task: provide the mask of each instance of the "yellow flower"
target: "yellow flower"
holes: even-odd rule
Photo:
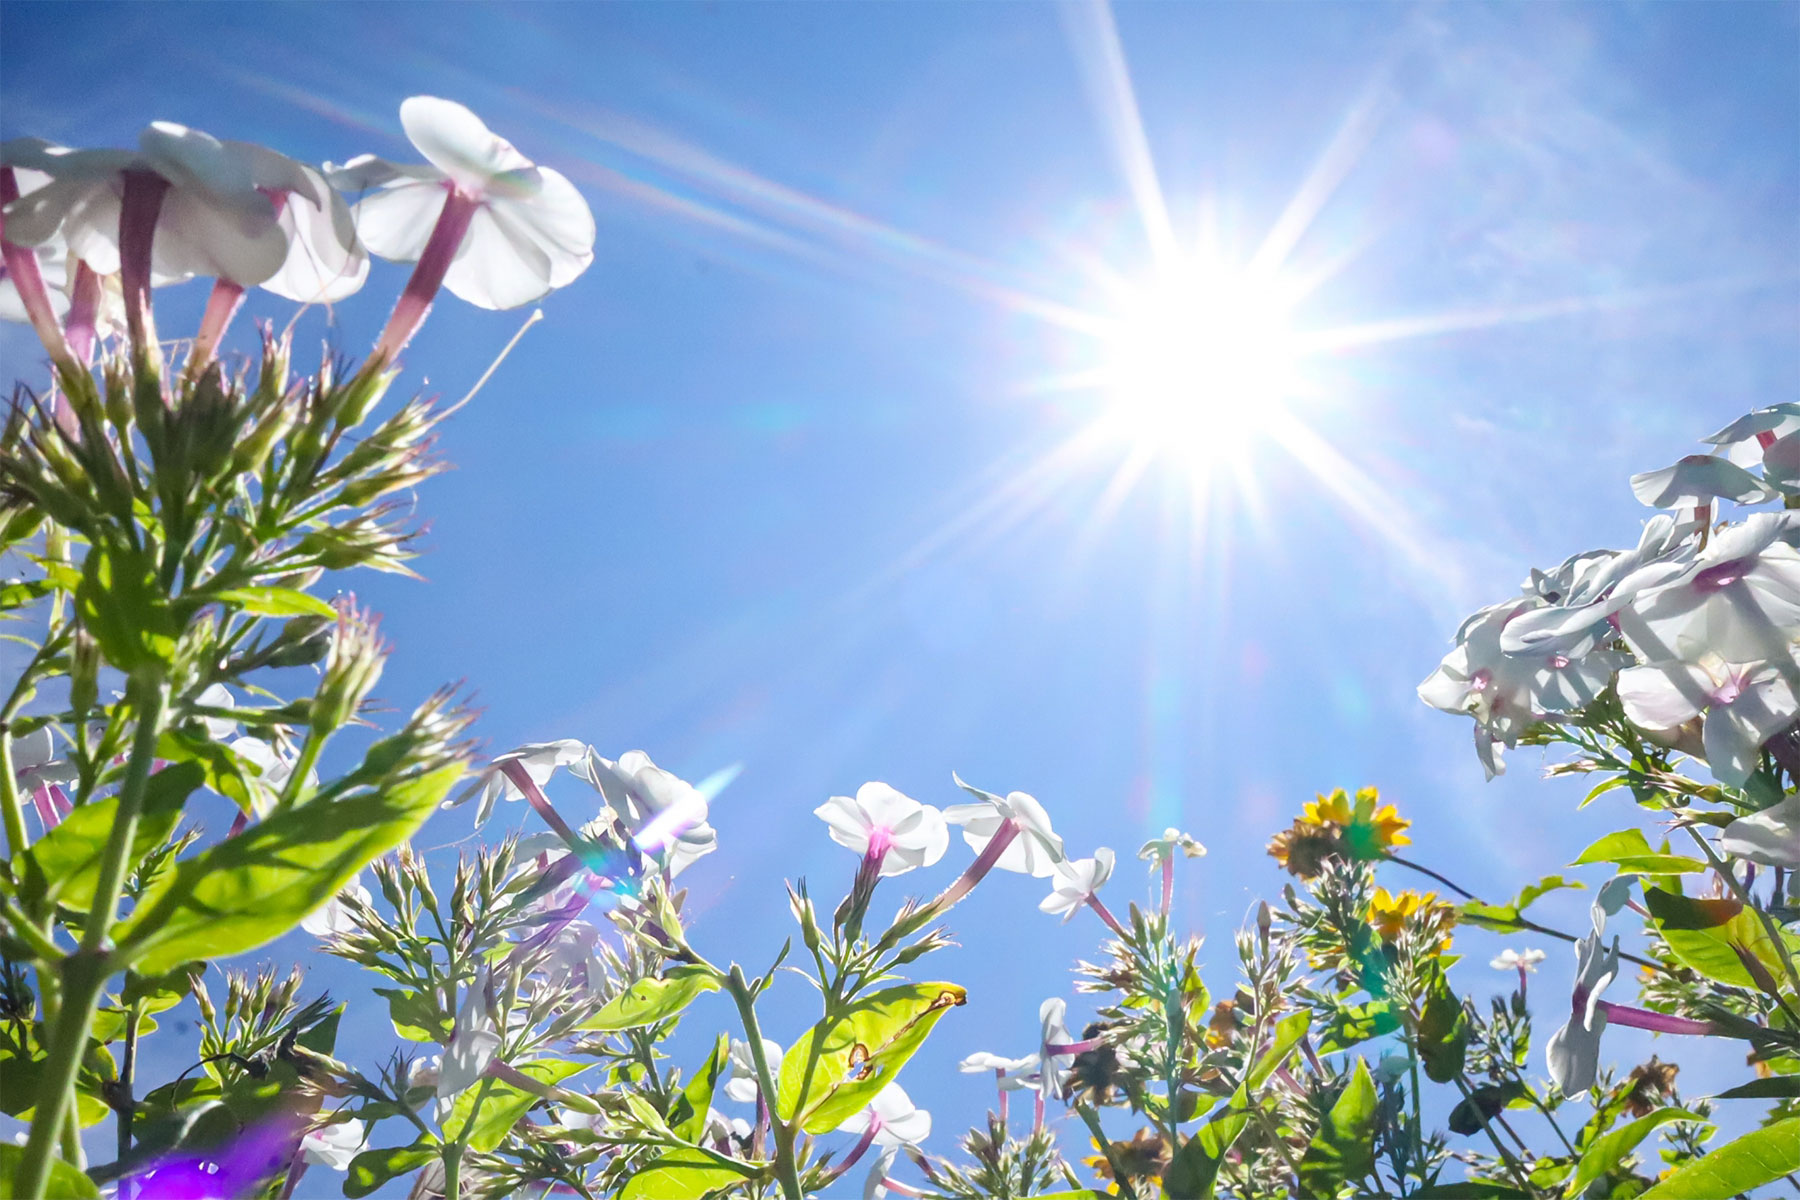
[[[1379,845],[1383,848],[1411,844],[1411,839],[1403,831],[1411,826],[1411,822],[1399,816],[1395,805],[1389,804],[1375,810],[1369,821],[1375,828]]]
[[[1409,889],[1396,894],[1378,886],[1370,902],[1369,920],[1384,941],[1391,943],[1397,941],[1409,922],[1426,929],[1434,929],[1441,935],[1436,951],[1440,953],[1449,950],[1452,940],[1451,930],[1455,923],[1455,909],[1438,901],[1435,892],[1418,893]]]
[[[1349,825],[1354,817],[1354,810],[1344,789],[1337,789],[1328,796],[1320,794],[1315,802],[1305,803],[1303,820],[1316,825],[1334,824],[1340,826]]]

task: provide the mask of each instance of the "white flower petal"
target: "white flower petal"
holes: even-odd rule
[[[399,108],[402,125],[409,138],[425,158],[473,194],[481,194],[495,175],[531,169],[533,164],[504,139],[494,134],[472,111],[457,102],[430,96],[416,96],[406,99]]]

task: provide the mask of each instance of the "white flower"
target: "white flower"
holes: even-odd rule
[[[229,689],[222,684],[214,683],[205,688],[196,698],[195,705],[216,708],[232,708],[236,706],[235,698]],[[199,719],[212,740],[222,742],[233,737],[239,730],[239,723],[232,718],[201,715]]]
[[[1062,1081],[1067,1070],[1057,1067],[1058,1058],[1074,1058],[1073,1054],[1055,1048],[1077,1044],[1066,1023],[1067,1002],[1059,997],[1053,997],[1044,1001],[1040,1008],[1040,1045],[1041,1067],[1036,1082],[1039,1090],[1046,1095],[1062,1093]]]
[[[258,814],[267,814],[285,788],[293,772],[295,760],[269,742],[257,737],[245,736],[229,742],[228,748],[242,765],[251,768],[245,775],[254,808]],[[308,771],[307,786],[317,786],[317,772]]]
[[[729,1117],[717,1110],[709,1108],[704,1126],[703,1141],[730,1143],[735,1140],[740,1143],[747,1143],[752,1133],[752,1126],[747,1120],[737,1117]]]
[[[1638,546],[1629,552],[1593,551],[1571,558],[1549,575],[1534,571],[1528,589],[1549,605],[1520,612],[1501,629],[1500,649],[1508,654],[1557,652],[1577,658],[1598,643],[1611,641],[1616,636],[1609,619],[1639,594],[1677,579],[1694,555],[1693,545],[1682,540],[1688,531],[1667,513],[1658,513],[1645,523]]]
[[[654,764],[645,752],[633,749],[613,763],[590,750],[577,772],[601,792],[607,804],[622,821],[637,848],[664,866],[672,876],[717,847],[716,831],[707,823],[708,802],[697,788]]]
[[[366,1137],[363,1122],[352,1118],[310,1130],[301,1141],[300,1150],[303,1162],[324,1165],[336,1171],[346,1171],[351,1161],[359,1151]]]
[[[1039,1060],[1037,1054],[1016,1058],[1009,1058],[983,1051],[970,1055],[959,1062],[959,1070],[963,1073],[979,1073],[991,1071],[1009,1074],[1035,1068]]]
[[[435,1089],[440,1076],[442,1057],[436,1054],[428,1056],[422,1056],[409,1062],[405,1084],[408,1089],[427,1087]]]
[[[467,987],[462,1006],[457,1015],[453,1034],[440,1063],[436,1090],[439,1118],[448,1112],[456,1096],[479,1080],[493,1061],[502,1040],[486,997],[487,974],[485,968]]]
[[[863,1200],[884,1200],[890,1193],[890,1189],[886,1186],[888,1173],[892,1168],[898,1153],[898,1147],[883,1147],[871,1164],[865,1179],[863,1194]]]
[[[1792,531],[1794,513],[1755,513],[1743,522],[1719,532],[1676,578],[1639,593],[1616,613],[1621,635],[1644,662],[1692,661],[1710,653],[1730,662],[1745,663],[1787,659],[1795,632],[1800,631],[1800,553],[1781,539]]]
[[[1577,942],[1578,973],[1572,995],[1572,1012],[1569,1021],[1550,1038],[1546,1048],[1546,1057],[1549,1073],[1565,1096],[1576,1095],[1592,1087],[1596,1077],[1601,1036],[1607,1024],[1607,1017],[1600,1007],[1601,994],[1617,974],[1619,959],[1617,938],[1609,948],[1603,948],[1599,934],[1589,934]]]
[[[1740,787],[1758,765],[1761,745],[1774,735],[1792,724],[1800,710],[1792,686],[1779,668],[1769,665],[1727,663],[1709,654],[1696,663],[1670,662],[1628,669],[1619,675],[1618,693],[1628,719],[1647,731],[1672,731],[1703,713],[1702,739],[1708,765],[1718,781]]]
[[[1490,961],[1490,967],[1497,970],[1523,970],[1530,973],[1536,973],[1537,964],[1546,958],[1544,950],[1533,948],[1520,952],[1507,947],[1496,957]]]
[[[606,981],[605,970],[595,951],[600,939],[600,930],[588,922],[573,920],[560,925],[548,943],[548,955],[543,969],[547,982],[556,985],[567,985],[594,991],[604,986]]]
[[[742,1103],[753,1103],[757,1098],[759,1087],[752,1053],[748,1042],[732,1039],[729,1046],[726,1072],[723,1078],[722,1088],[727,1098]],[[765,1037],[762,1041],[765,1059],[772,1076],[778,1075],[783,1052],[781,1046]]]
[[[1741,504],[1763,503],[1776,498],[1776,493],[1741,467],[1724,458],[1702,455],[1688,455],[1669,467],[1634,475],[1630,482],[1634,495],[1645,505],[1656,508],[1698,507],[1718,499],[1729,499]]]
[[[1733,821],[1723,830],[1719,847],[1727,854],[1768,866],[1800,869],[1800,794],[1790,794],[1773,806]]]
[[[1599,889],[1590,907],[1590,914],[1593,931],[1596,937],[1604,932],[1608,919],[1618,913],[1630,901],[1635,882],[1635,875],[1619,875],[1608,881]]]
[[[1490,779],[1504,770],[1497,746],[1512,746],[1531,724],[1549,714],[1570,711],[1594,700],[1629,659],[1618,652],[1593,650],[1574,658],[1560,650],[1546,651],[1538,647],[1525,654],[1508,654],[1502,650],[1502,635],[1509,622],[1542,604],[1541,600],[1531,599],[1504,602],[1481,610],[1463,625],[1459,642],[1417,690],[1424,703],[1446,712],[1467,714],[1475,718],[1477,746]]]
[[[1701,440],[1716,447],[1739,466],[1750,467],[1764,461],[1764,453],[1774,442],[1800,429],[1800,404],[1784,402],[1749,413]]]
[[[459,805],[476,796],[479,800],[475,823],[486,823],[498,798],[516,802],[525,795],[502,770],[505,765],[515,762],[522,766],[530,779],[541,788],[559,768],[581,762],[589,752],[589,748],[576,739],[563,739],[552,742],[528,744],[495,758],[451,804]]]
[[[814,811],[827,824],[833,841],[860,854],[869,855],[873,842],[885,847],[878,871],[882,877],[898,876],[916,868],[935,864],[946,852],[949,834],[943,814],[936,808],[911,799],[885,783],[869,782],[859,788],[856,797],[834,796]]]
[[[595,227],[591,211],[574,186],[558,171],[533,164],[460,103],[417,95],[401,104],[401,122],[410,140],[432,165],[395,164],[368,154],[326,169],[333,185],[347,192],[368,192],[355,206],[355,226],[365,244],[378,256],[400,262],[418,262],[451,196],[474,206],[464,235],[443,279],[443,285],[464,301],[493,310],[525,305],[571,282],[591,264]]]
[[[979,798],[981,803],[951,806],[942,814],[948,823],[962,827],[964,841],[979,854],[1009,821],[1017,825],[1018,833],[992,864],[999,869],[1041,877],[1048,877],[1066,857],[1061,839],[1054,831],[1047,813],[1035,798],[1023,792],[1012,792],[1003,798],[967,784],[953,774],[957,785]]]
[[[372,894],[361,884],[360,879],[355,879],[337,895],[328,900],[325,904],[302,919],[300,926],[304,931],[321,938],[354,932],[357,928],[341,898],[344,894],[353,895],[365,905],[372,903]]]
[[[877,1093],[869,1107],[845,1119],[839,1127],[840,1131],[859,1135],[869,1128],[872,1120],[877,1122],[874,1137],[875,1144],[886,1147],[915,1146],[924,1141],[931,1131],[932,1121],[929,1112],[915,1107],[906,1092],[896,1083],[888,1083]]]
[[[1052,883],[1052,892],[1039,904],[1040,912],[1063,915],[1065,923],[1083,906],[1087,904],[1111,875],[1114,864],[1114,852],[1108,848],[1098,848],[1093,857],[1066,861],[1056,865]]]
[[[46,725],[14,739],[12,747],[12,759],[17,787],[21,793],[28,793],[37,789],[75,781],[79,773],[74,763],[57,757],[55,740],[50,727]]]
[[[1204,856],[1207,852],[1206,847],[1190,835],[1173,827],[1167,827],[1160,838],[1150,839],[1139,849],[1138,858],[1150,861],[1153,872],[1164,860],[1172,860],[1178,852],[1190,858]]]
[[[138,152],[104,149],[48,153],[34,166],[52,175],[51,182],[7,206],[7,238],[21,245],[39,245],[60,234],[74,254],[101,275],[119,273],[120,210],[126,171],[152,172],[170,184],[160,206],[151,252],[151,273],[159,281],[208,275],[243,286],[262,285],[292,299],[329,299],[344,296],[359,286],[368,269],[343,205],[318,171],[258,145],[217,139],[177,124],[156,121],[141,132]]]

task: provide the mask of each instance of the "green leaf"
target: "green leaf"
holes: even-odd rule
[[[98,1200],[100,1193],[97,1186],[81,1171],[72,1165],[59,1159],[52,1159],[43,1200]],[[0,1180],[6,1185],[0,1188],[0,1195],[12,1197],[19,1194],[16,1185],[17,1174],[23,1163],[26,1148],[10,1143],[0,1144]]]
[[[406,841],[430,815],[463,771],[458,763],[395,785],[384,793],[337,800],[316,800],[278,813],[176,866],[172,879],[152,901],[142,904],[113,930],[121,958],[143,974],[158,973],[195,958],[223,957],[253,949],[283,934],[341,890],[370,861]]]
[[[634,1173],[619,1194],[619,1200],[701,1200],[706,1194],[739,1182],[748,1176],[747,1170],[724,1156],[697,1147],[677,1150],[653,1159]]]
[[[888,987],[863,997],[827,1029],[823,1020],[808,1030],[784,1056],[779,1073],[777,1111],[784,1121],[801,1112],[803,1129],[814,1134],[829,1132],[867,1104],[913,1055],[945,1011],[966,1002],[965,988],[944,981]]]
[[[719,982],[711,969],[697,965],[678,965],[669,969],[663,977],[638,980],[575,1028],[583,1030],[615,1031],[651,1024],[677,1015],[702,993],[719,990]]]
[[[206,737],[180,729],[168,729],[158,739],[157,756],[172,762],[195,762],[204,772],[205,787],[231,800],[247,813],[253,811],[252,796],[239,761],[229,748]]]
[[[1733,1099],[1780,1099],[1800,1097],[1800,1075],[1786,1075],[1754,1080],[1720,1093],[1712,1098],[1716,1100]]]
[[[542,1097],[491,1077],[459,1093],[442,1126],[445,1141],[456,1141],[467,1128],[467,1145],[476,1151],[491,1152],[498,1148],[521,1118],[541,1101]],[[523,1075],[549,1086],[554,1086],[582,1071],[593,1064],[544,1059],[517,1065]]]
[[[1541,897],[1554,891],[1566,889],[1581,889],[1586,886],[1578,881],[1568,879],[1560,875],[1547,875],[1522,889],[1512,900],[1502,905],[1492,905],[1477,901],[1468,901],[1459,907],[1459,919],[1482,927],[1504,932],[1519,929],[1523,911]]]
[[[1365,1062],[1359,1057],[1351,1078],[1325,1117],[1299,1164],[1298,1178],[1302,1193],[1311,1196],[1335,1196],[1342,1184],[1362,1179],[1374,1168],[1374,1149],[1378,1096]]]
[[[373,988],[374,992],[387,998],[393,1027],[400,1037],[415,1042],[447,1043],[453,1034],[453,1021],[439,1013],[434,1003],[416,990],[393,988]]]
[[[353,1199],[369,1195],[393,1178],[405,1175],[437,1159],[440,1149],[422,1142],[410,1146],[367,1150],[360,1153],[350,1161],[342,1194]]]
[[[1432,982],[1420,1016],[1418,1054],[1427,1077],[1434,1082],[1447,1083],[1461,1077],[1469,1036],[1469,1021],[1461,1000],[1450,987],[1444,974],[1439,970]]]
[[[145,976],[135,972],[128,973],[125,986],[121,994],[121,1003],[126,1006],[140,1004],[144,1013],[151,1014],[164,1011],[177,1005],[192,990],[194,973],[204,968],[204,963],[186,963],[160,974]]]
[[[1670,853],[1666,840],[1660,849],[1652,847],[1641,830],[1633,828],[1606,835],[1586,848],[1571,865],[1584,865],[1602,862],[1616,864],[1620,874],[1674,875],[1700,872],[1707,869],[1708,864],[1701,860]]]
[[[728,1068],[729,1040],[727,1035],[719,1034],[712,1053],[684,1089],[676,1104],[676,1111],[669,1123],[678,1138],[688,1142],[699,1142],[718,1082]]]
[[[22,893],[31,900],[55,899],[83,913],[91,906],[102,860],[112,830],[118,821],[119,797],[113,796],[76,807],[66,818],[16,860],[15,877],[23,879]],[[169,765],[148,778],[131,852],[132,865],[167,843],[181,817],[188,796],[201,784],[205,774],[192,763]]]
[[[250,586],[213,593],[210,599],[233,604],[247,612],[260,616],[279,618],[307,615],[335,619],[338,613],[326,602],[296,589],[274,586]]]
[[[1716,981],[1755,989],[1759,984],[1739,956],[1739,949],[1759,961],[1772,976],[1782,972],[1781,954],[1756,916],[1735,899],[1695,899],[1660,888],[1646,888],[1645,901],[1657,927],[1675,957],[1686,966]],[[1800,939],[1789,935],[1790,951],[1800,950]]]
[[[1318,1048],[1320,1054],[1331,1054],[1349,1048],[1362,1042],[1395,1031],[1399,1026],[1399,1020],[1388,1001],[1377,1000],[1361,1005],[1340,1005],[1335,1009],[1330,1023],[1322,1035]]]
[[[1643,1194],[1640,1200],[1708,1200],[1744,1193],[1800,1169],[1800,1117],[1792,1117],[1760,1128],[1686,1164]]]
[[[1658,1127],[1672,1120],[1704,1120],[1697,1115],[1680,1109],[1664,1108],[1655,1111],[1597,1139],[1582,1154],[1575,1171],[1564,1191],[1565,1200],[1577,1196],[1590,1184],[1612,1169]]]
[[[138,550],[110,550],[94,544],[84,563],[81,581],[75,592],[75,607],[84,628],[93,635],[107,661],[128,674],[144,667],[160,667],[172,661],[183,623],[171,608],[166,592],[158,585],[152,562]]]
[[[1234,1106],[1247,1107],[1251,1093],[1260,1089],[1289,1056],[1309,1029],[1311,1014],[1299,1010],[1277,1023],[1269,1046],[1254,1062],[1231,1101]]]

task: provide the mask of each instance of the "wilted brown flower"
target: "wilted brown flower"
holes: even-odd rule
[[[1309,880],[1320,874],[1327,859],[1344,856],[1345,848],[1337,830],[1332,826],[1296,819],[1291,828],[1275,835],[1266,849],[1288,872],[1302,879]]]
[[[1679,1069],[1677,1064],[1663,1062],[1654,1055],[1648,1062],[1633,1068],[1626,1082],[1631,1086],[1625,1103],[1632,1116],[1641,1118],[1660,1106],[1671,1096]]]
[[[1159,1177],[1168,1166],[1171,1156],[1166,1142],[1151,1129],[1139,1130],[1130,1142],[1110,1142],[1110,1155],[1096,1155],[1083,1160],[1101,1179],[1114,1180],[1113,1160],[1117,1161],[1120,1170],[1130,1180]]]

